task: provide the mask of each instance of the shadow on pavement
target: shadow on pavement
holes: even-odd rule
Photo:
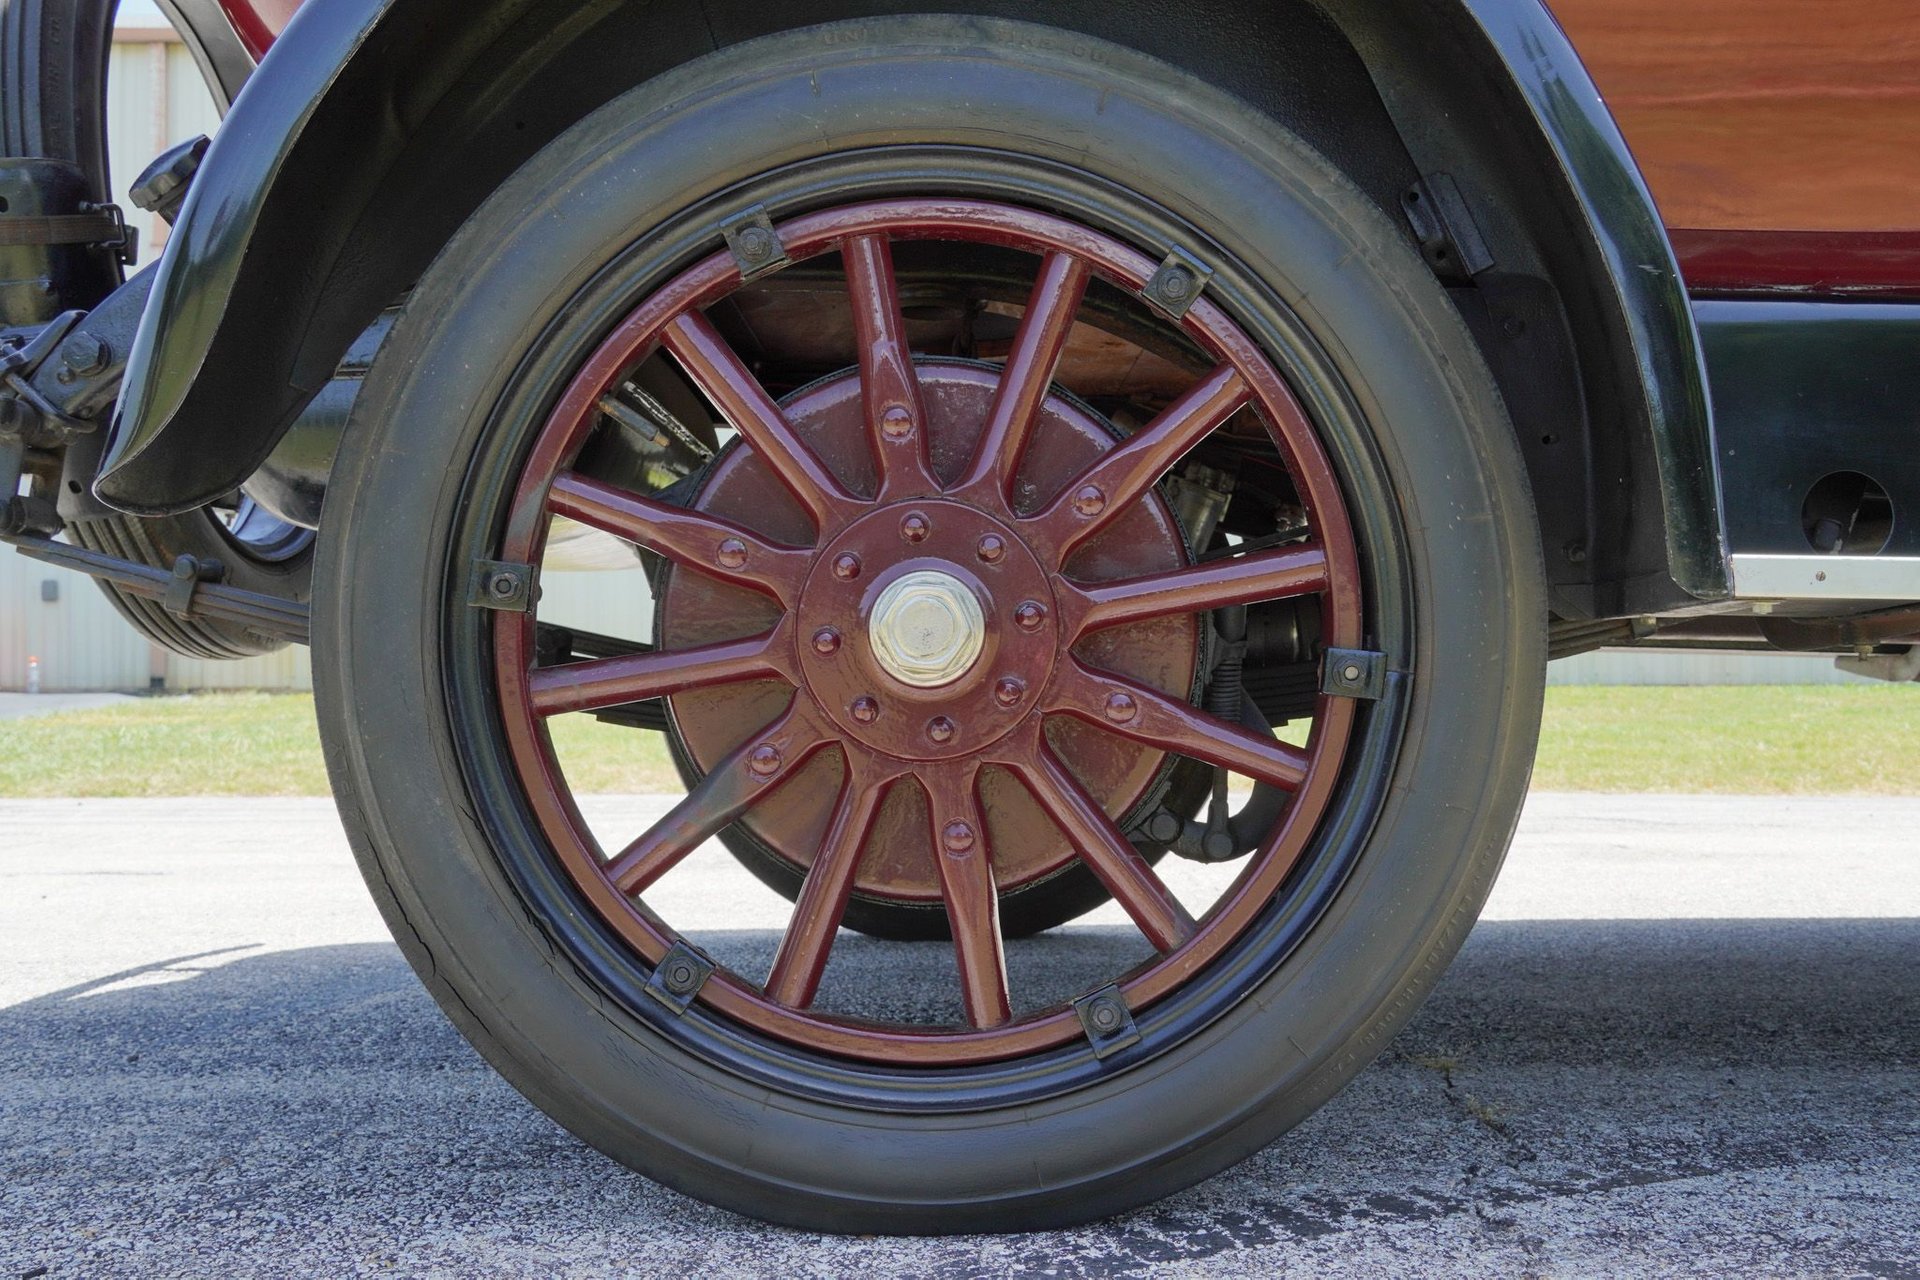
[[[1891,1273],[1920,1264],[1920,1210],[1920,919],[1483,922],[1429,1004],[1373,1068],[1292,1136],[1201,1188],[1103,1227],[997,1246],[1059,1275],[1117,1275],[1279,1245],[1317,1248],[1390,1230],[1421,1230],[1537,1261],[1592,1231],[1599,1202],[1624,1196],[1634,1208],[1609,1249],[1672,1248],[1673,1219],[1648,1218],[1643,1198],[1687,1184],[1707,1225],[1698,1257],[1769,1269],[1760,1248],[1787,1247],[1795,1267]],[[786,1248],[839,1249],[831,1268],[884,1265],[886,1242],[822,1243],[700,1206],[617,1168],[546,1121],[486,1068],[444,1021],[391,945],[180,957],[0,1010],[0,1248],[0,1274],[164,1274],[276,1249],[294,1274],[475,1262],[549,1270],[618,1258],[640,1270],[735,1261],[742,1272],[795,1272]],[[1022,944],[1015,971],[1109,972],[1132,933],[1086,929]],[[926,1240],[916,1269],[973,1275],[979,1246]],[[844,937],[835,959],[853,972],[884,970],[897,945]],[[702,944],[743,964],[776,945],[771,933],[705,934]],[[945,998],[942,974],[891,991],[888,1008],[917,1009]]]

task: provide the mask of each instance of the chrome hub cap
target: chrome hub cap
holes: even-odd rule
[[[977,661],[985,642],[985,619],[977,597],[960,579],[939,570],[919,570],[904,575],[887,586],[876,602],[869,623],[870,646],[879,664],[893,677],[912,687],[930,688],[948,684],[964,675]]]

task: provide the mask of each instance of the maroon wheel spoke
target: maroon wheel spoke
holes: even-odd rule
[[[759,636],[674,651],[656,651],[539,668],[530,673],[528,686],[533,709],[540,716],[592,710],[635,702],[706,686],[789,675],[784,621],[769,632]]]
[[[1073,845],[1074,849],[1157,949],[1171,952],[1193,935],[1196,922],[1105,812],[1051,750],[1043,733],[1033,732],[1028,750],[1006,761]]]
[[[964,761],[921,771],[920,778],[928,799],[933,855],[937,863],[956,956],[965,1010],[973,1026],[986,1029],[1007,1022],[1011,1016],[998,906],[998,896],[983,817],[976,794],[977,766]]]
[[[907,340],[889,242],[883,234],[852,237],[842,247],[856,337],[863,405],[880,479],[877,501],[891,501],[926,495],[937,489],[928,455],[925,409]]]
[[[812,1003],[851,893],[860,858],[892,778],[876,772],[859,751],[846,747],[846,778],[830,825],[804,883],[764,986],[767,996],[791,1008],[806,1008]]]
[[[1096,671],[1069,657],[1057,667],[1046,704],[1047,711],[1066,713],[1130,739],[1167,749],[1290,790],[1297,789],[1306,775],[1307,753],[1290,745],[1224,721],[1190,705],[1112,673]]]
[[[1067,483],[1059,495],[1029,521],[1053,542],[1056,553],[1063,561],[1069,552],[1119,516],[1187,452],[1247,403],[1252,393],[1244,378],[1231,366],[1223,365],[1207,376],[1126,441],[1103,456]]]
[[[834,516],[856,501],[795,432],[778,405],[703,314],[690,311],[674,319],[664,330],[661,343],[692,379],[819,524],[829,524]]]
[[[776,545],[735,523],[650,499],[573,472],[556,478],[549,497],[549,510],[661,554],[689,568],[765,592],[790,609],[795,601],[811,560],[810,550]]]
[[[604,873],[621,892],[641,894],[671,868],[797,772],[818,751],[831,742],[798,699],[779,718],[716,765],[669,813],[607,864]]]
[[[1199,564],[1139,578],[1082,586],[1061,582],[1056,585],[1062,611],[1061,626],[1069,642],[1095,629],[1171,614],[1199,612],[1232,605],[1319,592],[1327,589],[1327,556],[1318,545],[1304,544]]]
[[[963,493],[977,486],[1004,496],[1017,472],[1033,422],[1052,382],[1090,278],[1087,264],[1065,253],[1053,252],[1045,256],[1009,353],[974,456],[956,491]]]

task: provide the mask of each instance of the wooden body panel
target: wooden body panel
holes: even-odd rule
[[[1618,122],[1669,227],[1737,231],[1887,232],[1920,230],[1920,0],[1548,0]]]

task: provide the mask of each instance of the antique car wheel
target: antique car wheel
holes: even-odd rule
[[[315,613],[316,670],[328,762],[357,856],[403,950],[453,1021],[526,1096],[605,1152],[671,1185],[753,1215],[825,1230],[942,1231],[1059,1225],[1111,1213],[1186,1186],[1259,1148],[1319,1105],[1385,1046],[1459,946],[1495,875],[1524,792],[1544,680],[1544,588],[1524,476],[1499,401],[1461,323],[1405,238],[1324,160],[1251,108],[1142,55],[1026,24],[935,18],[871,21],[780,35],[720,52],[629,93],[552,143],[474,217],[416,289],[361,393],[329,494]],[[651,641],[591,656],[547,645],[537,586],[549,528],[564,517],[648,549],[655,603]],[[590,710],[672,728],[690,789],[658,822],[603,843],[583,815],[550,726]],[[1134,824],[1185,760],[1285,795],[1205,902],[1148,864]],[[765,944],[680,931],[658,892],[707,839],[733,826],[805,870],[790,923]],[[1199,702],[1219,673],[1221,616],[1246,605],[1311,632],[1328,661],[1304,696],[1305,743],[1284,741]],[[665,369],[736,434],[699,473],[655,490],[597,469],[614,395]],[[1075,395],[1062,361],[1085,298],[1120,299],[1198,363],[1145,414],[1116,416]],[[785,272],[837,280],[854,356],[791,388],[727,335]],[[1115,898],[1132,934],[1098,934],[1099,972],[1047,962],[1047,934],[1010,984],[1000,896],[1075,864]],[[906,282],[930,259],[1027,282],[1005,349],[916,347]],[[853,894],[941,911],[953,941],[901,945],[833,991],[835,931]],[[1234,467],[1255,523],[1195,547],[1169,496],[1170,471],[1196,457]]]

